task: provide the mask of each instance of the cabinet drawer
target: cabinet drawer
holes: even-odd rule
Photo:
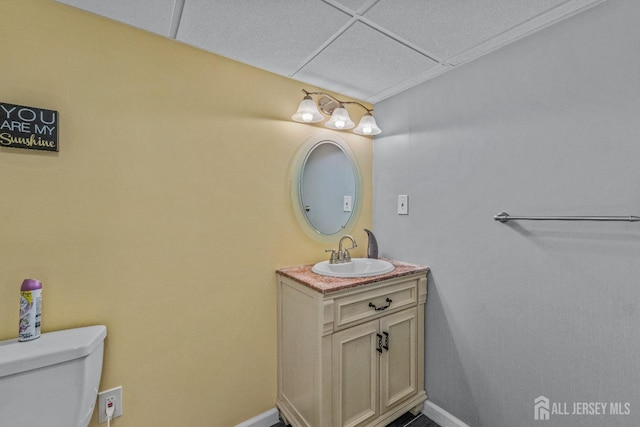
[[[409,280],[340,297],[334,300],[335,315],[334,320],[334,328],[339,329],[354,323],[365,321],[381,316],[388,313],[397,311],[417,304],[417,280]]]

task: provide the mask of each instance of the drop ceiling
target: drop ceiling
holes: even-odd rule
[[[373,103],[378,102],[552,24],[607,0],[108,0],[56,0],[63,3],[206,50],[210,52],[315,86]]]

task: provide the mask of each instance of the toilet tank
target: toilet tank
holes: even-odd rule
[[[104,341],[106,334],[106,326],[99,325],[46,333],[36,340],[19,343],[17,339],[0,342],[0,426],[13,427],[86,427],[91,419],[98,391],[102,368]]]

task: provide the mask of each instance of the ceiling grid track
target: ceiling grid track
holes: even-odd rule
[[[395,34],[387,30],[369,19],[365,17],[359,17],[360,22],[366,25],[406,47],[424,56],[433,61],[446,66],[446,61],[438,58],[434,55],[428,52],[414,44]]]
[[[176,39],[180,24],[185,3],[186,0],[175,0],[175,3],[171,21],[170,32],[169,37],[175,40]]]
[[[396,42],[435,62],[448,69],[454,66],[446,61],[437,57],[405,39],[387,30],[364,16],[369,10],[377,4],[380,0],[374,0],[370,3],[363,6],[360,11],[354,11],[330,0],[321,0],[325,3],[351,16],[349,22],[345,25],[322,44],[319,48],[306,58],[304,62],[292,73],[288,77],[294,78],[301,71],[337,39],[356,23],[359,22],[369,27]]]
[[[352,16],[352,17],[347,23],[328,39],[316,50],[312,54],[308,56],[302,64],[292,73],[287,77],[295,78],[296,74],[303,70],[307,65],[311,62],[344,33],[352,26],[360,20],[356,16]]]

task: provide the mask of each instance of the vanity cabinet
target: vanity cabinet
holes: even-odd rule
[[[424,389],[424,308],[427,290],[427,268],[395,262],[396,269],[391,273],[371,278],[341,279],[318,276],[303,268],[280,269],[277,273],[278,303],[278,391],[277,406],[282,417],[294,427],[362,427],[385,426],[408,411],[419,412],[426,397]]]

